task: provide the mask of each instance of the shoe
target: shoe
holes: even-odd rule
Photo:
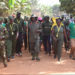
[[[4,64],[4,67],[7,67],[7,64]]]
[[[61,60],[59,57],[58,59],[59,63]]]
[[[7,58],[7,61],[10,62],[10,58]]]
[[[35,59],[38,61],[40,61],[40,58],[38,57]]]
[[[16,56],[19,56],[18,52],[17,54],[16,52]]]
[[[35,60],[35,57],[32,57],[32,60]]]
[[[13,59],[14,59],[14,56],[10,57]]]
[[[71,60],[72,56],[71,53],[69,57]]]
[[[75,60],[75,58],[72,58],[72,60]]]
[[[56,59],[56,55],[54,55],[54,59]]]
[[[22,56],[22,53],[19,53],[19,56]]]

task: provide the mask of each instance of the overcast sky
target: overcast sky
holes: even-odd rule
[[[56,4],[60,4],[59,1],[60,0],[39,0],[39,4],[40,3],[44,5],[48,5],[52,6]]]

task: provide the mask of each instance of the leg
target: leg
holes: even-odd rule
[[[63,40],[58,40],[58,44],[57,48],[59,49],[57,49],[58,61],[60,61],[62,50]]]
[[[24,40],[25,50],[27,49],[27,34],[25,32],[24,36]]]
[[[45,36],[43,36],[43,43],[46,55],[48,53],[47,50],[47,37]]]
[[[35,60],[35,43],[30,43],[30,51],[32,56],[32,60]]]
[[[47,40],[48,42],[48,52],[50,56],[51,53],[51,46],[50,35],[49,35]]]

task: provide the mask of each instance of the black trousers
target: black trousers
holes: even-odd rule
[[[27,33],[25,32],[23,36],[25,48],[26,51],[27,48]]]
[[[22,33],[19,33],[19,34],[16,45],[16,53],[22,53],[21,48],[22,48],[23,40],[22,36],[23,38]]]
[[[43,36],[43,41],[45,52],[50,54],[51,52],[51,44],[50,39],[50,35],[46,36]]]

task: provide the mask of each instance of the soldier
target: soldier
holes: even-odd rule
[[[29,39],[30,47],[30,51],[32,56],[32,60],[36,60],[35,59],[39,61],[41,59],[37,56],[39,56],[40,46],[40,38],[39,33],[41,32],[40,29],[40,25],[37,21],[35,17],[36,16],[32,16],[31,18],[31,22],[29,26]]]
[[[8,33],[5,27],[2,26],[2,18],[0,18],[0,55],[3,61],[4,67],[8,67],[7,66],[6,54],[5,45],[5,40],[7,39],[8,35]]]
[[[65,37],[64,39],[65,47],[66,51],[69,51],[70,47],[70,31],[69,24],[69,20],[67,18],[64,23],[64,25],[67,37],[68,43],[67,42]]]
[[[25,30],[24,21],[21,17],[21,13],[19,12],[17,12],[16,19],[15,17],[14,22],[17,24],[18,28],[18,34],[16,47],[16,53],[21,56],[22,56],[22,51],[21,50],[23,42],[23,30]]]
[[[42,31],[43,38],[43,42],[46,55],[48,52],[50,56],[51,52],[51,44],[50,40],[51,28],[51,23],[49,22],[49,18],[50,17],[46,16],[44,22],[43,24],[42,22],[42,26],[43,32]]]
[[[9,22],[6,26],[7,30],[8,30],[9,36],[6,42],[7,47],[6,45],[7,49],[7,53],[8,61],[10,61],[10,57],[14,58],[14,55],[16,51],[15,52],[16,48],[16,38],[18,29],[16,24],[15,24],[12,16],[7,17],[9,18]]]
[[[67,42],[67,37],[65,31],[64,26],[61,25],[61,22],[59,18],[56,20],[57,24],[57,25],[53,27],[52,33],[54,45],[55,54],[54,57],[55,59],[57,55],[58,59],[59,62],[61,58],[62,49],[62,47],[64,40],[64,35],[66,39]]]
[[[26,51],[27,47],[27,26],[28,22],[27,21],[27,17],[25,15],[24,20],[24,27],[25,25],[24,29],[25,28],[23,36],[25,48]]]

